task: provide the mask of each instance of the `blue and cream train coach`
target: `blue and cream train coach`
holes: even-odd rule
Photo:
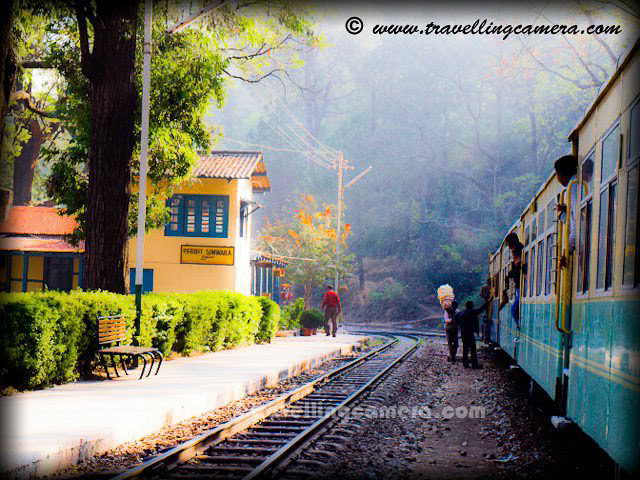
[[[511,260],[510,249],[503,243],[489,259],[494,299],[485,327],[486,334],[515,360],[557,404],[559,410],[599,444],[624,471],[640,473],[640,256],[638,252],[638,194],[640,163],[640,43],[636,42],[620,59],[616,70],[605,84],[569,136],[573,154],[578,158],[578,173],[567,187],[561,186],[554,173],[540,188],[520,217],[507,233],[515,232],[524,246],[521,257],[528,273],[520,278],[519,292],[520,324],[513,320],[510,305],[515,302],[515,285],[507,279]],[[556,204],[565,204],[570,220],[558,221]],[[572,221],[574,230],[574,248],[569,240]]]

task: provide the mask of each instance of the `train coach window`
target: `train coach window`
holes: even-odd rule
[[[631,163],[640,156],[640,101],[637,101],[635,105],[631,108],[630,119],[629,142],[629,152],[628,161]]]
[[[532,245],[531,252],[531,264],[529,268],[528,278],[529,280],[529,297],[534,297],[534,281],[536,268],[536,264],[535,260],[536,258],[535,254],[536,250],[535,245]]]
[[[541,295],[542,291],[543,270],[544,264],[544,239],[538,243],[537,269],[536,293],[536,297],[537,296]]]
[[[547,235],[546,263],[545,288],[545,295],[551,294],[552,290],[552,284],[554,280],[552,277],[552,265],[554,254],[553,250],[554,244],[553,240],[554,234]]]
[[[637,253],[638,245],[638,192],[640,171],[640,167],[637,163],[633,168],[629,170],[627,188],[626,211],[626,224],[624,258],[623,275],[623,285],[638,286],[639,278],[639,261],[640,257]]]
[[[534,217],[531,228],[531,237],[530,239],[532,243],[533,243],[537,236],[537,224],[535,219]]]
[[[582,181],[581,198],[583,200],[591,194],[593,190],[593,171],[594,167],[593,158],[594,154],[592,152],[587,159],[583,161],[581,168]]]
[[[528,275],[526,269],[529,268],[528,264],[529,252],[525,252],[522,266],[523,264],[523,297],[527,297],[528,289]]]
[[[611,287],[613,276],[613,262],[614,238],[615,213],[616,201],[616,185],[614,181],[603,190],[600,196],[600,207],[598,239],[598,246],[597,279],[596,288],[606,290]]]
[[[549,230],[553,225],[553,220],[556,216],[555,211],[556,213],[556,204],[555,200],[553,200],[548,204],[547,208],[547,212],[546,216],[547,220],[546,229]],[[577,199],[572,199],[575,200]]]
[[[537,221],[538,229],[537,235],[538,237],[544,232],[545,228],[545,227],[544,210],[538,215],[538,223]]]
[[[588,200],[582,208],[580,214],[580,234],[579,241],[578,264],[578,272],[577,291],[580,293],[585,293],[589,291],[590,253],[591,223],[592,223],[592,200]]]
[[[613,129],[612,129],[602,143],[602,153],[601,176],[601,181],[607,180],[613,174],[616,172],[619,157],[620,131],[619,124]]]

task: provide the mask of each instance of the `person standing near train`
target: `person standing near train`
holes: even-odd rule
[[[479,321],[478,317],[481,312],[487,308],[489,304],[489,299],[480,308],[474,309],[474,304],[470,301],[465,302],[465,309],[460,312],[455,316],[455,321],[459,325],[463,347],[463,355],[462,357],[464,369],[469,367],[469,353],[471,358],[471,367],[475,369],[481,368],[478,362],[475,341],[475,333],[479,333]]]
[[[458,302],[453,301],[450,307],[446,308],[444,312],[445,331],[449,353],[447,360],[452,363],[455,363],[458,346],[458,327],[456,321]]]
[[[558,181],[563,187],[567,187],[572,181],[576,179],[578,168],[578,160],[576,156],[572,155],[566,155],[561,157],[554,163],[554,167]],[[574,251],[576,242],[576,215],[578,187],[577,182],[573,182],[570,192],[571,200],[571,211],[569,215],[569,250],[570,254]],[[558,214],[558,219],[564,223],[567,217],[566,212],[567,206],[559,203],[556,207]],[[563,254],[560,259],[560,268],[568,267],[568,260]]]

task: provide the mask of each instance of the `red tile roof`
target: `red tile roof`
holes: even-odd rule
[[[0,222],[0,233],[9,234],[36,235],[64,235],[71,234],[76,226],[76,222],[74,218],[69,216],[62,216],[58,214],[59,209],[52,207],[22,206],[13,206],[9,212],[8,218],[5,222]]]
[[[84,242],[80,242],[79,246],[74,246],[60,239],[44,238],[15,237],[0,238],[0,249],[9,251],[50,252],[75,252],[80,253],[84,251]]]
[[[200,156],[193,173],[194,177],[237,179],[246,179],[250,178],[259,162],[261,162],[263,157],[262,152],[252,151],[217,151],[208,156]]]
[[[252,188],[254,192],[264,192],[270,190],[270,179],[266,176],[252,176],[251,179]]]

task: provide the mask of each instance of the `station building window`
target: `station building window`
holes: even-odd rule
[[[44,283],[49,290],[68,291],[72,290],[74,267],[74,262],[72,257],[54,256],[44,258]]]
[[[614,262],[613,261],[617,187],[617,178],[616,174],[619,157],[619,125],[616,125],[602,142],[602,154],[600,199],[599,214],[597,277],[596,289],[607,290],[612,287]]]
[[[203,195],[191,195],[177,194],[167,201],[171,221],[165,227],[165,235],[170,236],[201,237],[215,237],[226,238],[228,234],[229,196]]]

